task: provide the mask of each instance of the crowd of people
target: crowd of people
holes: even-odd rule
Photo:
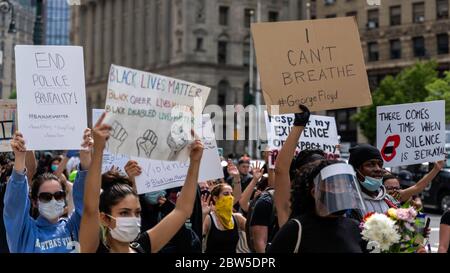
[[[259,162],[252,166],[250,157],[244,155],[235,162],[231,157],[224,168],[224,178],[211,181],[199,181],[199,171],[203,150],[203,143],[197,139],[190,145],[190,164],[183,187],[137,195],[135,178],[143,172],[137,161],[129,161],[125,167],[126,176],[114,168],[102,174],[103,152],[112,127],[104,123],[104,113],[93,128],[85,130],[79,151],[37,153],[27,150],[26,137],[17,131],[11,141],[13,153],[1,153],[0,198],[0,253],[222,253],[285,253],[330,252],[361,253],[368,252],[367,242],[362,239],[360,223],[368,212],[386,213],[390,208],[397,208],[407,203],[419,210],[423,209],[418,197],[445,165],[442,161],[435,163],[433,169],[411,188],[401,189],[398,177],[383,169],[383,161],[379,149],[365,143],[351,148],[348,164],[338,160],[328,160],[322,150],[302,150],[295,156],[298,141],[310,118],[310,111],[304,106],[300,106],[299,113],[295,114],[294,126],[278,155],[274,170]],[[439,236],[439,252],[448,253],[450,236],[450,211],[443,214]],[[271,151],[265,151],[264,155],[266,163]],[[425,245],[417,252],[428,252]]]

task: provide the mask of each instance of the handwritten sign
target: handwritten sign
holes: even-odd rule
[[[134,158],[143,169],[143,174],[136,178],[136,186],[139,194],[182,186],[185,181],[189,166],[189,162],[175,162],[151,160],[140,158]],[[224,177],[215,136],[209,115],[203,115],[201,124],[196,127],[196,132],[202,132],[201,137],[204,147],[203,155],[200,163],[199,176],[199,182],[209,180],[213,180]]]
[[[302,150],[315,149],[322,149],[327,155],[327,159],[338,159],[340,156],[337,146],[339,143],[335,118],[324,116],[311,115],[310,120],[303,132],[298,142],[296,150],[296,154]],[[275,162],[279,152],[286,141],[294,122],[294,114],[269,116],[267,112],[265,112],[265,116],[268,139],[269,150],[271,150],[273,154],[269,158],[269,168],[275,168]]]
[[[377,147],[381,153],[386,167],[391,167],[416,164],[441,160],[445,159],[445,144],[446,140],[445,133],[445,101],[432,101],[434,102],[415,103],[377,107]]]
[[[159,75],[118,66],[112,65],[110,70],[106,106],[104,110],[108,113],[105,122],[111,125],[113,130],[107,146],[108,151],[114,154],[123,154],[131,156],[157,160],[180,161],[187,161],[189,154],[187,147],[191,139],[191,132],[193,115],[199,114],[201,121],[201,113],[211,88]]]
[[[10,142],[17,127],[17,105],[16,100],[0,100],[0,126],[1,124],[0,131],[0,152],[11,152],[12,150],[10,144]]]
[[[17,87],[17,98],[19,129],[24,135],[29,150],[79,150],[82,142],[83,131],[87,128],[86,103],[84,72],[83,51],[82,47],[68,46],[27,46],[21,45],[15,47]]]
[[[372,102],[358,29],[355,20],[351,17],[313,20],[252,24],[251,28],[255,45],[258,67],[261,77],[263,93],[266,104],[270,110],[272,106],[279,106],[279,113],[270,113],[275,114],[294,113],[298,111],[298,104],[304,104],[312,111],[346,108],[372,104]]]

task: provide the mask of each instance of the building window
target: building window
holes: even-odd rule
[[[370,9],[372,10],[368,10],[368,20],[367,25],[368,29],[373,29],[378,28],[379,24],[379,10],[377,9]]]
[[[355,143],[357,140],[357,127],[356,122],[352,121],[352,117],[357,113],[356,108],[351,108],[349,109],[343,109],[337,110],[327,111],[327,116],[335,117],[336,121],[338,133],[341,137],[341,142],[346,142]]]
[[[225,6],[220,6],[219,9],[219,24],[223,26],[227,26],[228,25],[229,7]]]
[[[425,56],[425,44],[424,37],[414,37],[413,40],[413,48],[414,56],[417,57],[421,57]]]
[[[401,42],[399,39],[395,39],[390,41],[390,58],[393,59],[400,59],[401,57]]]
[[[327,17],[325,18],[336,18],[337,15],[335,14],[330,14],[325,16]]]
[[[204,50],[203,47],[203,38],[199,37],[196,40],[196,49],[194,50],[198,51],[202,51]]]
[[[413,6],[413,22],[416,23],[421,23],[425,21],[425,6],[424,2],[420,2],[418,3],[414,3]]]
[[[219,41],[218,44],[218,63],[221,64],[226,64],[227,62],[227,42],[225,41]]]
[[[226,99],[228,91],[230,87],[230,86],[228,82],[229,81],[223,80],[219,82],[218,87],[218,103],[216,103],[220,106],[225,106],[226,104]]]
[[[243,44],[243,65],[247,67],[250,65],[250,43],[248,39],[245,40]]]
[[[440,19],[447,19],[448,17],[448,13],[449,9],[448,0],[436,0],[436,5],[437,17],[438,21]]]
[[[447,33],[442,33],[444,34],[438,34],[437,37],[437,50],[438,54],[448,54],[449,52],[449,37]]]
[[[391,26],[400,25],[401,23],[401,6],[393,6],[391,7],[390,8],[390,24]]]
[[[331,5],[335,4],[336,0],[324,0],[324,4],[327,5]]]
[[[251,92],[249,82],[246,82],[244,85],[244,106],[248,106],[249,105],[254,104],[254,97]]]
[[[369,42],[368,45],[368,53],[369,61],[377,61],[379,60],[379,56],[378,43],[376,42]]]
[[[244,12],[244,26],[247,28],[249,28],[251,24],[252,18],[254,11],[253,9],[245,9]]]
[[[268,22],[277,22],[279,20],[279,16],[278,12],[274,11],[269,11],[268,16]]]

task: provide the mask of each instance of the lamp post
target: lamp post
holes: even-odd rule
[[[11,19],[8,31],[8,33],[16,33],[15,16],[16,18],[15,14],[14,5],[8,0],[2,0],[0,3],[0,12],[4,14],[11,12]]]
[[[43,43],[43,18],[42,20],[43,14],[43,0],[36,0],[36,17],[34,26],[33,39],[33,43],[36,45],[42,45]]]

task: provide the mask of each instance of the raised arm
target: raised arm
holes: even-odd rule
[[[309,109],[305,106],[301,105],[299,107],[302,113],[296,113],[295,116],[294,125],[287,139],[279,153],[276,160],[275,175],[276,177],[274,185],[275,190],[274,195],[274,202],[276,207],[278,218],[279,227],[282,227],[288,220],[291,212],[290,205],[290,180],[289,169],[300,137],[305,127],[309,121],[310,115]]]
[[[227,170],[230,175],[231,175],[232,179],[233,195],[234,199],[234,203],[233,205],[237,203],[241,198],[242,192],[241,181],[242,183],[241,178],[238,170],[231,160],[228,160]]]
[[[418,182],[414,185],[406,189],[399,191],[400,196],[400,200],[401,202],[405,202],[409,200],[413,195],[416,195],[422,192],[432,181],[445,165],[445,161],[437,161],[434,165],[433,169]]]
[[[141,175],[142,171],[142,169],[137,162],[133,160],[129,160],[125,166],[124,169],[132,183],[132,185],[133,189],[137,192],[135,177]]]
[[[241,209],[245,211],[246,212],[248,212],[250,200],[251,196],[258,181],[259,181],[263,174],[263,170],[258,161],[256,166],[253,170],[253,177],[251,181],[247,187],[242,194],[240,199],[239,202]]]
[[[187,219],[191,216],[196,196],[199,172],[200,162],[203,152],[203,144],[197,139],[193,144],[191,144],[190,163],[185,183],[177,200],[175,209],[165,217],[154,227],[147,231],[151,241],[151,252],[154,253],[159,251],[179,230],[183,226]]]
[[[25,163],[27,171],[27,176],[29,185],[31,186],[32,180],[34,175],[35,175],[37,168],[37,164],[35,156],[34,151],[27,151],[26,156]]]
[[[103,153],[106,141],[109,136],[111,127],[108,125],[102,123],[105,117],[105,112],[98,121],[93,130],[93,137],[94,139],[92,161],[87,174],[84,196],[84,200],[83,215],[81,219],[80,234],[80,251],[83,253],[95,253],[99,244],[99,232],[100,228],[99,215],[99,204],[101,184],[101,172]]]

